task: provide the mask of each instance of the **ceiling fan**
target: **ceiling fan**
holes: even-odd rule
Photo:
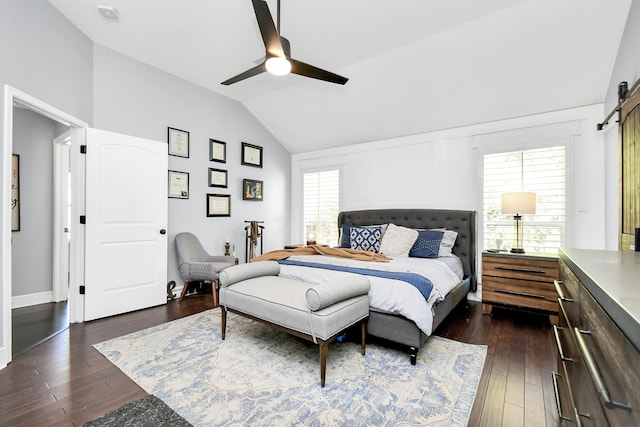
[[[349,79],[291,58],[290,44],[288,40],[280,35],[280,0],[277,3],[278,25],[277,30],[267,4],[265,0],[252,0],[253,6],[265,48],[266,52],[264,60],[258,65],[231,78],[220,83],[224,85],[230,85],[259,74],[268,71],[273,74],[280,75],[284,75],[290,73],[338,84],[344,85]]]

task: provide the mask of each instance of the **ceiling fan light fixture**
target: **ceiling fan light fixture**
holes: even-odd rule
[[[291,65],[290,61],[285,58],[281,57],[272,57],[266,60],[265,66],[268,72],[274,75],[282,76],[290,73],[291,69]]]

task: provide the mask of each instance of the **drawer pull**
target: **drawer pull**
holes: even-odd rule
[[[543,295],[527,293],[509,290],[499,289],[495,289],[494,292],[503,293],[513,295],[528,297],[543,299],[545,299],[545,296]]]
[[[564,328],[553,325],[553,329],[554,335],[558,350],[560,358],[563,361],[570,362],[574,362],[573,358],[564,356],[564,353],[560,339],[559,334],[559,330],[563,330]]]
[[[556,404],[557,410],[560,420],[564,420],[571,421],[571,418],[567,417],[563,415],[559,392],[557,376],[558,377],[561,375],[555,372],[552,372],[553,387]]]
[[[608,390],[606,388],[602,377],[581,334],[589,334],[589,331],[580,330],[578,327],[574,327],[574,331],[578,347],[584,359],[586,366],[600,399],[606,408],[610,409],[619,408],[624,409],[630,412],[632,409],[628,403],[622,403],[614,401],[610,398]]]
[[[562,281],[554,280],[554,286],[560,300],[566,302],[573,302],[575,301],[571,298],[565,297],[560,285],[564,283]]]
[[[500,270],[514,272],[530,273],[537,274],[545,274],[546,272],[545,270],[533,269],[520,268],[510,267],[506,267],[499,266],[495,267],[496,270]]]

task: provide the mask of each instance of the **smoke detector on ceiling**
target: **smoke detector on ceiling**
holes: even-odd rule
[[[97,8],[101,15],[108,19],[116,20],[119,18],[117,10],[113,7],[108,5],[99,5]]]

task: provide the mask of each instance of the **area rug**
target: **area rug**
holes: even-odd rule
[[[190,427],[191,425],[162,401],[154,396],[148,395],[127,404],[95,420],[86,423],[81,427],[119,427],[123,426],[132,427]]]
[[[367,344],[366,356],[360,355],[360,345],[353,342],[333,343],[329,345],[325,388],[320,387],[319,351],[317,346],[243,317],[229,314],[225,341],[220,336],[220,309],[214,309],[95,345],[93,346],[150,394],[157,396],[194,426],[228,425],[267,426],[305,425],[314,426],[394,426],[399,425],[466,426],[479,382],[486,354],[486,346],[471,345],[433,336],[420,351],[415,366],[410,365],[408,354],[376,344]]]

